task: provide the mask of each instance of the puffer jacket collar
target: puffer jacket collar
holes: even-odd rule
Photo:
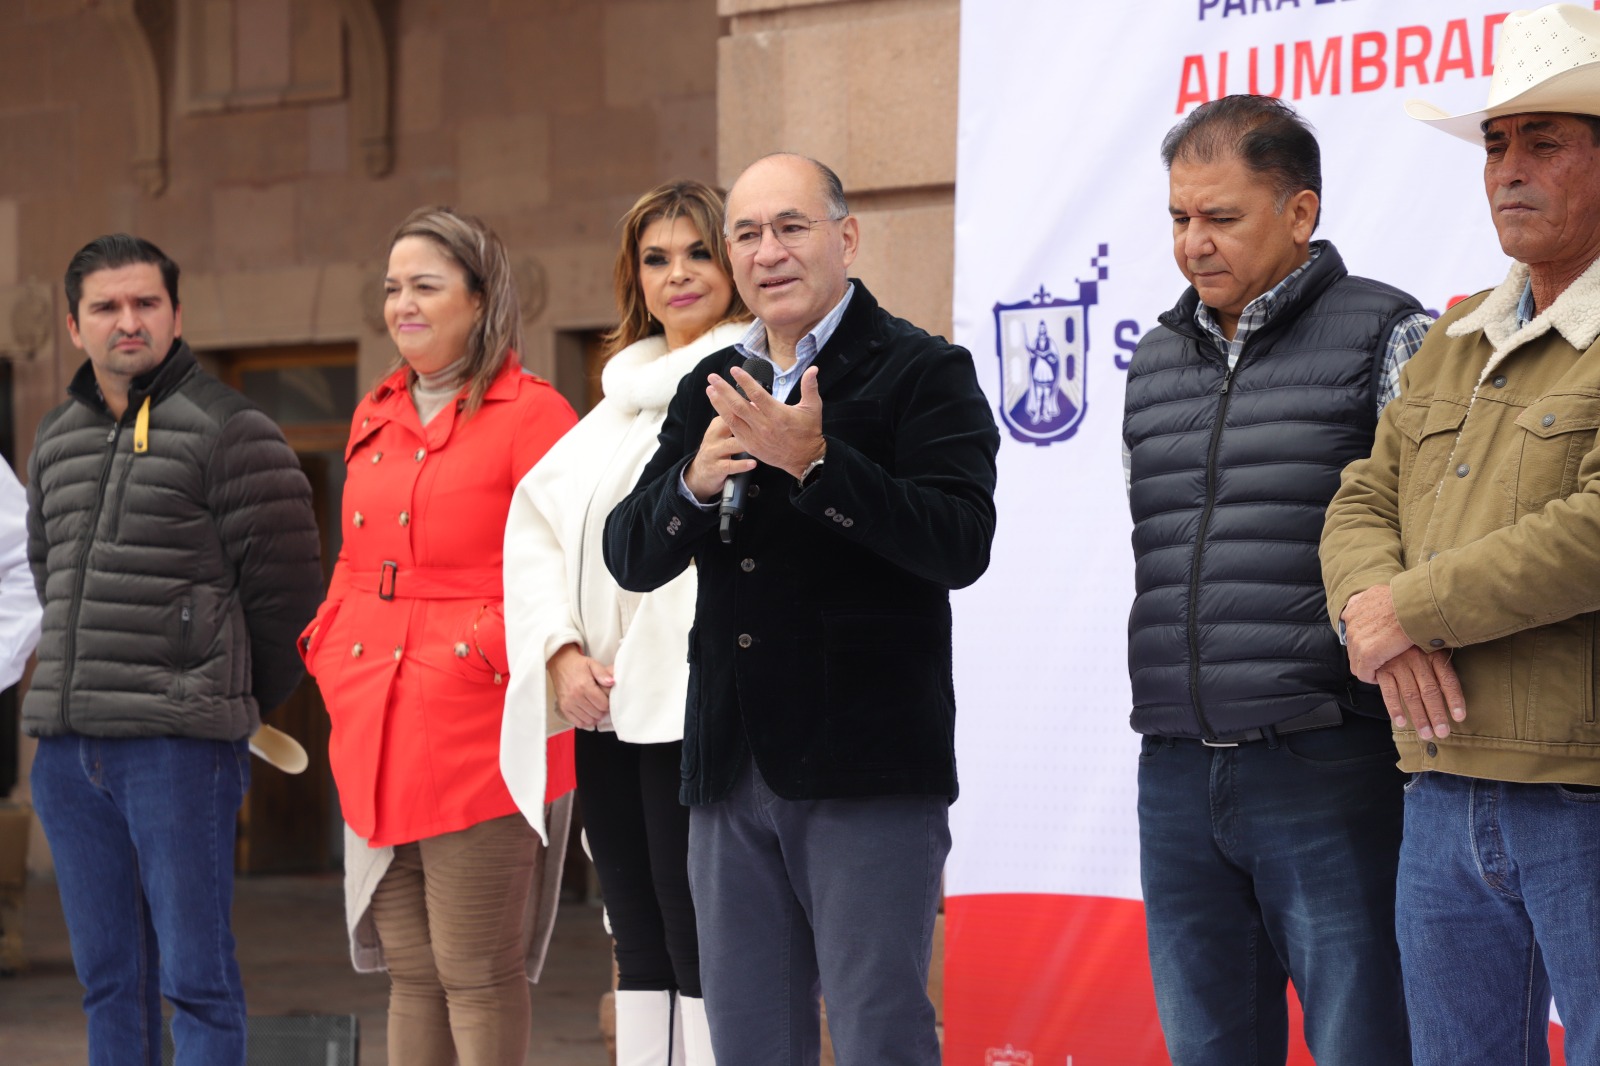
[[[145,374],[135,377],[130,384],[128,410],[136,410],[148,395],[154,406],[174,392],[193,374],[199,370],[198,362],[182,337],[175,338],[167,355],[158,366]],[[86,358],[68,385],[68,394],[81,403],[109,414],[109,410],[102,395],[95,377],[92,362]]]

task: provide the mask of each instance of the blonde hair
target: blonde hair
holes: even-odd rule
[[[467,339],[464,372],[467,389],[464,414],[467,418],[477,411],[490,384],[498,376],[508,358],[514,358],[522,346],[520,304],[510,262],[502,242],[486,224],[473,216],[463,215],[444,205],[416,209],[396,228],[389,242],[390,251],[403,238],[418,237],[432,242],[463,270],[469,292],[481,299],[478,319]]]
[[[620,220],[622,239],[614,266],[614,290],[620,323],[603,337],[606,358],[647,336],[664,332],[662,326],[648,312],[639,283],[640,247],[643,232],[657,221],[685,218],[695,226],[721,272],[732,282],[731,264],[722,238],[724,214],[723,194],[707,185],[690,179],[663,184],[644,194]],[[730,305],[718,323],[750,319],[750,313],[734,285]]]

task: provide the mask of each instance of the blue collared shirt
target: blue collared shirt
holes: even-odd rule
[[[846,311],[853,295],[854,282],[848,284],[844,296],[796,345],[794,362],[787,370],[780,367],[770,358],[766,327],[760,319],[755,319],[747,331],[734,345],[737,352],[746,359],[756,357],[771,364],[775,374],[770,394],[781,402],[785,402],[806,369],[814,363],[817,356],[836,330]],[[680,494],[705,512],[715,509],[720,502],[701,503],[689,489],[680,473]]]
[[[1537,315],[1530,278],[1525,284],[1522,296],[1517,307],[1517,325],[1519,329],[1525,326],[1534,319]]]
[[[759,318],[733,346],[745,358],[758,357],[772,364],[774,372],[771,394],[781,402],[786,400],[804,372],[815,360],[820,351],[831,337],[845,314],[854,290],[854,283],[849,283],[842,299],[796,345],[794,363],[785,371],[770,358],[766,328]]]

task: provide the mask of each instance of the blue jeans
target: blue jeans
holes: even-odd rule
[[[689,874],[699,929],[701,978],[715,1059],[734,1066],[816,1066],[820,1052],[819,987],[829,1004],[829,1027],[838,1063],[883,1066],[940,1066],[935,1013],[926,991],[943,865],[950,846],[947,799],[940,795],[789,801],[774,795],[749,760],[729,794],[715,803],[690,808]]]
[[[1394,926],[1396,870],[1400,845],[1403,784],[1387,722],[1351,717],[1341,726],[1223,748],[1208,748],[1196,740],[1145,737],[1138,769],[1141,867],[1151,965],[1161,1025],[1173,1066],[1282,1066],[1288,1040],[1287,982],[1292,979],[1303,1006],[1305,1037],[1318,1066],[1410,1066],[1408,1031]]]
[[[1405,790],[1405,843],[1400,861],[1398,927],[1417,1066],[1542,1066],[1548,1062],[1548,1014],[1552,993],[1565,1026],[1565,1057],[1570,1066],[1600,1065],[1600,792],[1550,784],[1534,785],[1478,780],[1434,772],[1416,775]]]
[[[236,816],[250,776],[247,744],[174,737],[102,738],[69,735],[41,738],[31,772],[32,798],[51,849],[76,972],[85,989],[90,1066],[160,1065],[162,994],[174,1005],[175,1066],[244,1066],[246,1010],[230,925]]]

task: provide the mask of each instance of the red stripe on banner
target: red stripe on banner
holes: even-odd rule
[[[1147,957],[1142,902],[1119,899],[1041,894],[997,894],[948,897],[945,904],[946,938],[944,998],[944,1066],[1167,1066],[1168,1061],[1159,1027]],[[1290,988],[1290,1066],[1314,1066],[1302,1034],[1300,1007]],[[1563,1065],[1561,1027],[1551,1026],[1552,1066]]]

